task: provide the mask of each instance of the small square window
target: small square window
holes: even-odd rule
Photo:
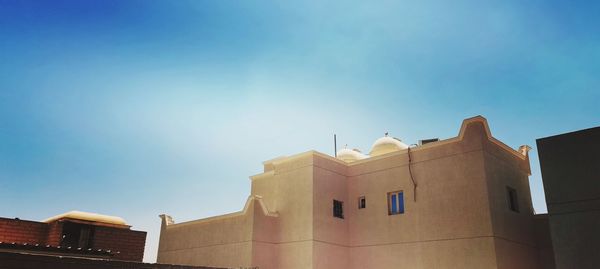
[[[333,216],[339,218],[343,219],[344,218],[343,211],[343,201],[333,200]]]
[[[519,206],[517,192],[514,188],[508,187],[506,187],[507,193],[507,198],[508,206],[510,210],[515,212],[519,212]]]
[[[363,209],[366,208],[366,200],[365,196],[361,196],[360,198],[359,196],[358,203],[358,207],[359,209]]]
[[[395,191],[397,192],[392,192],[388,193],[388,213],[389,215],[402,214],[404,213],[404,205],[403,192],[401,191]]]

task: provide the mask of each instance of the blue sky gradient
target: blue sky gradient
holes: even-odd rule
[[[249,193],[248,176],[261,172],[263,160],[313,149],[333,155],[332,135],[337,132],[339,145],[348,144],[368,152],[372,142],[386,131],[410,144],[424,138],[457,136],[462,119],[481,114],[488,119],[493,135],[513,148],[526,144],[532,146],[530,183],[536,212],[546,211],[534,139],[600,125],[600,16],[600,3],[585,1],[398,1],[297,1],[50,1],[0,0],[0,216],[39,220],[73,209],[122,216],[136,229],[149,231],[145,261],[155,261],[160,221],[157,214],[170,213],[179,222],[240,210]]]

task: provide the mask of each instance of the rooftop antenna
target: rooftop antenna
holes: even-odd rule
[[[336,134],[334,134],[334,155],[337,159],[337,147]]]

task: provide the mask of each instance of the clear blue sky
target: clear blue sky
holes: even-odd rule
[[[146,260],[155,261],[160,213],[169,213],[179,222],[240,210],[249,193],[249,176],[261,172],[263,160],[313,149],[332,154],[332,133],[338,133],[338,142],[368,151],[373,141],[387,131],[409,143],[432,137],[449,138],[457,135],[462,119],[481,114],[488,119],[493,135],[513,148],[526,144],[533,146],[531,184],[535,210],[546,212],[534,139],[600,125],[600,5],[592,1],[326,1],[56,1],[0,0],[0,216],[38,220],[73,209],[122,216],[136,229],[149,231]]]

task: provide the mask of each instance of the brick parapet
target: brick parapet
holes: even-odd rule
[[[94,234],[94,243],[93,247],[99,249],[109,249],[114,252],[120,252],[114,255],[115,259],[131,261],[142,261],[143,257],[146,237],[146,232],[126,229],[107,227],[96,227]]]
[[[60,220],[49,223],[25,220],[4,218],[0,218],[0,242],[13,242],[21,244],[35,244],[56,246],[60,247],[64,221]],[[91,247],[96,249],[111,250],[114,254],[113,258],[118,260],[131,261],[142,261],[143,257],[146,237],[147,232],[131,230],[126,228],[107,227],[94,225],[94,229],[93,242]]]
[[[42,243],[43,245],[46,241],[46,236],[48,229],[47,224],[39,222],[16,219],[0,218],[0,242],[13,242],[20,243],[37,244]]]

